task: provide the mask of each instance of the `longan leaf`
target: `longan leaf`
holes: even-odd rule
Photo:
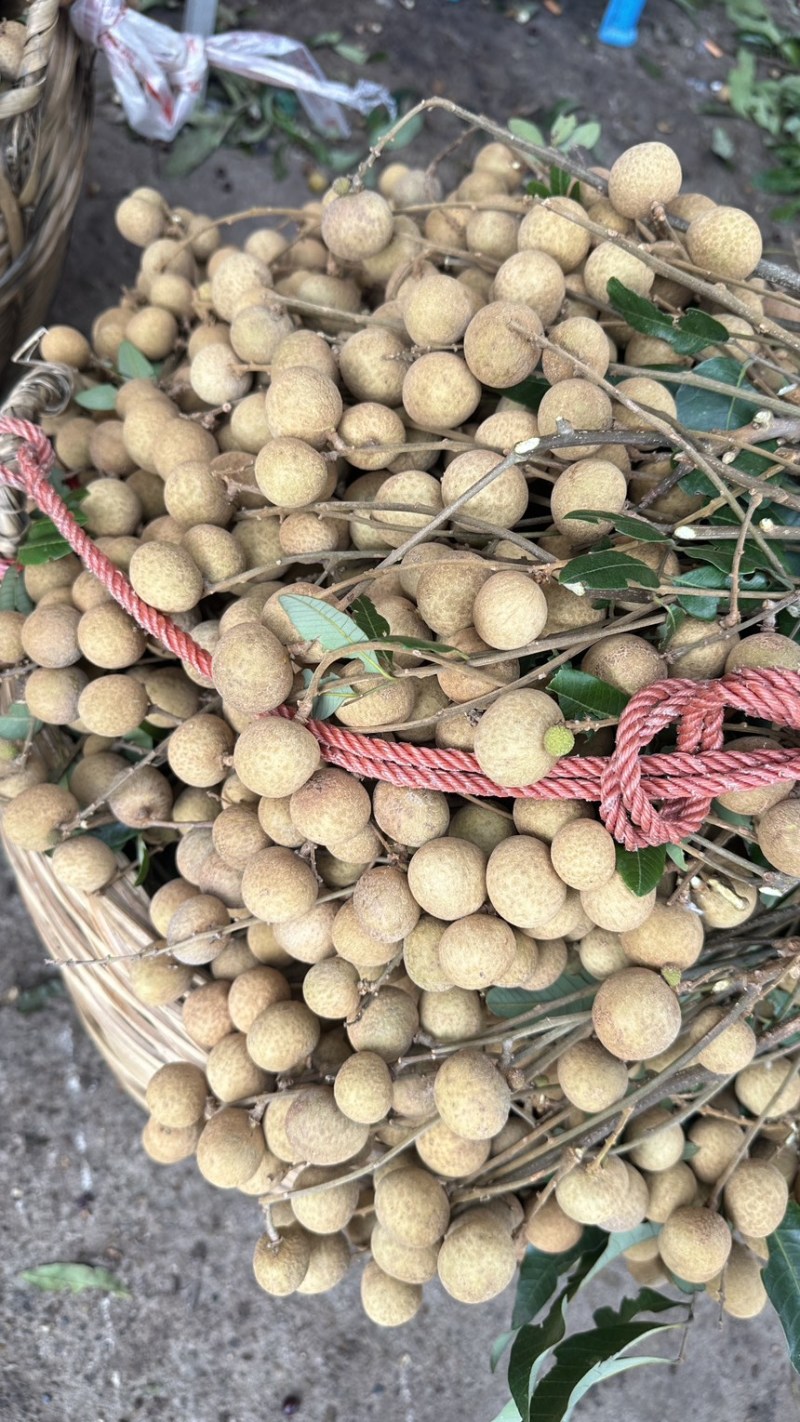
[[[609,1235],[606,1246],[584,1277],[582,1286],[588,1283],[600,1272],[628,1249],[657,1235],[660,1231],[661,1225],[650,1222],[646,1222],[627,1231],[617,1232]]]
[[[769,1259],[762,1276],[767,1293],[777,1313],[788,1343],[790,1360],[795,1370],[800,1372],[800,1204],[791,1200],[783,1221],[776,1231],[768,1237]]]
[[[357,644],[371,640],[354,619],[328,603],[316,598],[298,594],[286,594],[279,598],[280,603],[298,633],[299,639],[309,642],[317,641],[328,651],[337,650],[348,651],[370,671],[385,675],[385,671],[375,651],[359,652]]]
[[[312,706],[312,717],[317,720],[327,720],[338,711],[343,702],[351,700],[355,694],[352,687],[341,685],[329,690],[330,683],[338,680],[333,677],[323,678],[320,684],[322,693],[314,699]],[[308,688],[312,679],[312,671],[308,668],[303,668],[302,673],[303,685]]]
[[[627,695],[608,683],[567,664],[558,669],[549,682],[548,689],[556,694],[561,711],[568,720],[589,718],[594,719],[605,719],[620,716],[629,699]]]
[[[627,887],[638,897],[644,897],[657,887],[663,875],[666,862],[666,845],[652,846],[636,851],[628,851],[618,844],[616,850],[616,868]]]
[[[74,397],[75,403],[83,408],[102,411],[114,409],[118,392],[115,386],[108,384],[103,384],[78,392]]]
[[[669,1323],[626,1321],[631,1308],[653,1312],[683,1307],[679,1303],[646,1288],[635,1301],[625,1300],[617,1315],[610,1310],[599,1311],[603,1317],[603,1325],[572,1336],[556,1347],[554,1365],[534,1390],[528,1416],[539,1422],[568,1422],[578,1403],[590,1388],[602,1381],[625,1371],[653,1363],[668,1364],[672,1359],[649,1356],[623,1357],[624,1353],[635,1343],[682,1326],[683,1320]]]
[[[668,536],[643,519],[623,515],[610,511],[593,509],[572,511],[566,515],[567,519],[580,520],[592,523],[611,522],[616,532],[634,538],[640,542],[651,542],[662,543],[670,541]]]
[[[81,1263],[54,1262],[40,1265],[32,1269],[24,1271],[19,1275],[21,1281],[43,1291],[79,1293],[89,1290],[98,1290],[124,1297],[130,1297],[130,1292],[113,1273],[103,1268]]]
[[[390,626],[386,619],[380,614],[371,600],[366,595],[362,595],[351,604],[351,612],[354,620],[369,640],[376,640],[386,638],[390,633]]]
[[[516,137],[526,142],[531,143],[539,147],[545,147],[545,140],[541,130],[538,126],[527,120],[512,116],[507,123],[508,130]]]
[[[512,1328],[517,1329],[530,1322],[544,1307],[556,1289],[559,1278],[570,1271],[579,1259],[586,1266],[580,1272],[580,1279],[605,1249],[607,1238],[605,1232],[592,1228],[586,1228],[576,1246],[559,1254],[546,1253],[530,1245],[526,1250],[520,1269],[517,1291],[512,1318]]]
[[[0,716],[0,739],[12,741],[24,741],[28,735],[35,735],[42,727],[42,722],[33,718],[24,702],[15,702],[9,706],[5,714]]]
[[[117,356],[117,369],[124,379],[145,378],[152,378],[156,372],[155,367],[129,340],[123,340],[120,345]]]
[[[487,1005],[496,1016],[503,1018],[513,1018],[543,1003],[553,1004],[550,1009],[551,1016],[559,1015],[559,1000],[585,988],[588,998],[571,1001],[563,1010],[571,1013],[583,1010],[591,1003],[599,981],[582,972],[564,973],[548,988],[537,991],[492,987],[486,995]]]
[[[741,428],[751,420],[754,409],[758,407],[758,400],[752,401],[739,398],[739,392],[744,391],[756,397],[757,393],[746,378],[746,367],[730,357],[715,357],[700,363],[694,369],[693,374],[712,379],[730,387],[730,395],[686,385],[677,386],[674,390],[678,419],[686,428],[703,431],[718,430],[724,431]]]
[[[26,614],[32,612],[35,605],[28,595],[25,588],[22,574],[18,566],[11,566],[7,570],[0,583],[0,611],[8,611],[15,610]]]
[[[581,555],[573,559],[564,567],[559,575],[559,582],[581,595],[589,591],[625,590],[632,585],[647,588],[658,588],[660,579],[657,572],[641,561],[626,553],[611,549],[604,549]]]
[[[724,325],[704,312],[691,308],[680,318],[673,317],[662,311],[647,299],[633,292],[613,276],[608,283],[609,300],[614,308],[634,330],[642,334],[663,340],[679,354],[689,356],[698,354],[712,343],[723,343],[730,340],[730,334]]]

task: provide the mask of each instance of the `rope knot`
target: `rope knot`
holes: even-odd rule
[[[0,421],[0,438],[9,437],[20,440],[20,444],[13,457],[16,464],[16,470],[7,464],[0,464],[0,481],[29,494],[33,494],[39,485],[45,481],[54,464],[55,454],[50,441],[39,426],[28,420],[11,416],[1,416]]]

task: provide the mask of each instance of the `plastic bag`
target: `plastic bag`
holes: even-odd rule
[[[396,111],[393,99],[383,86],[361,79],[354,87],[328,80],[307,46],[291,38],[262,32],[236,31],[206,39],[170,29],[129,8],[122,0],[75,0],[70,9],[71,20],[80,37],[105,53],[127,121],[135,131],[148,138],[170,142],[188,120],[203,90],[209,66],[295,91],[313,125],[331,136],[346,137],[350,130],[341,105],[366,113],[382,104],[393,119]]]

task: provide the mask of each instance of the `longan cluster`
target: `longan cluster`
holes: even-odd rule
[[[649,1283],[664,1270],[710,1289],[736,1317],[759,1311],[764,1238],[782,1219],[796,1154],[745,1151],[748,1119],[777,1123],[800,1106],[800,1085],[785,1057],[760,1059],[755,1026],[691,979],[714,962],[715,940],[758,912],[758,887],[715,860],[638,895],[619,868],[616,844],[589,803],[503,795],[544,779],[563,755],[607,752],[611,740],[567,718],[551,679],[564,659],[625,698],[670,675],[700,680],[745,666],[800,667],[800,650],[791,636],[685,615],[663,636],[634,590],[595,599],[557,575],[575,555],[602,546],[626,551],[657,575],[660,608],[691,563],[668,532],[705,503],[670,480],[670,459],[653,459],[649,437],[677,417],[674,396],[654,375],[607,381],[611,365],[661,366],[673,353],[608,312],[610,278],[679,312],[693,294],[584,224],[646,241],[655,206],[687,215],[686,252],[725,297],[745,290],[755,324],[769,297],[751,275],[761,255],[759,230],[747,215],[681,194],[680,163],[662,143],[627,150],[608,173],[608,198],[582,186],[544,202],[524,194],[525,167],[511,148],[492,142],[446,198],[437,178],[398,162],[383,168],[376,189],[337,185],[288,224],[258,228],[237,248],[208,220],[141,188],[119,204],[117,228],[142,253],[135,285],[83,335],[57,326],[43,340],[44,357],[74,366],[78,392],[118,385],[106,409],[75,404],[48,425],[92,538],[147,603],[171,617],[211,655],[210,678],[148,637],[72,554],[24,569],[28,610],[0,612],[0,662],[18,668],[26,710],[72,746],[55,783],[36,745],[0,766],[5,835],[19,848],[50,854],[58,883],[77,894],[104,892],[130,865],[101,831],[110,818],[150,847],[152,949],[129,966],[134,992],[147,1007],[175,1006],[205,1065],[169,1062],[149,1082],[144,1149],[163,1164],[192,1157],[209,1183],[257,1197],[267,1220],[253,1259],[258,1284],[276,1296],[327,1291],[363,1254],[362,1305],[376,1324],[407,1322],[434,1276],[460,1302],[482,1303],[505,1289],[526,1246],[557,1253],[574,1246],[586,1225],[624,1232],[649,1219],[661,1232],[627,1258],[635,1277]],[[307,720],[323,692],[334,722],[365,734],[471,752],[499,793],[481,804],[455,794],[371,782],[324,762]],[[658,1089],[605,1159],[561,1156],[559,1144],[684,1058],[729,1092],[723,1110],[689,1119]],[[720,796],[722,810],[751,819],[750,839],[780,875],[800,878],[800,805],[789,781]],[[350,614],[365,595],[384,632],[360,647],[307,634],[295,608]],[[615,520],[647,494],[652,541],[619,533]],[[114,370],[125,341],[153,373],[120,382]],[[564,1021],[543,1006],[566,973]],[[528,441],[531,454],[489,477],[507,453]],[[533,378],[545,387],[535,412],[519,387]],[[731,739],[742,751],[777,744],[768,736]],[[550,1154],[540,1170],[542,1125],[552,1117]],[[509,1023],[502,998],[522,992]],[[288,702],[296,719],[267,715]]]

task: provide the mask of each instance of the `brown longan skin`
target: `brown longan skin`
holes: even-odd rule
[[[592,1013],[596,1035],[611,1054],[623,1060],[643,1060],[667,1049],[677,1037],[681,1024],[681,1010],[675,994],[660,976],[644,968],[636,967],[613,974],[602,982],[595,996]]]

